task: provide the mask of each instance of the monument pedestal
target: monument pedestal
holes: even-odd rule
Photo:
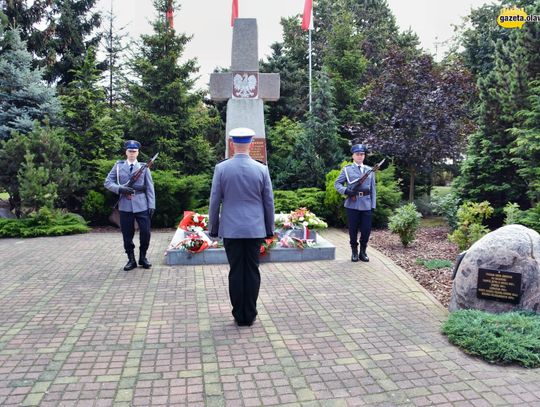
[[[329,241],[318,235],[317,238],[317,245],[314,247],[308,247],[303,249],[274,247],[268,251],[265,255],[260,257],[261,263],[274,262],[296,262],[326,260],[335,260],[335,246]],[[194,265],[217,264],[228,264],[226,254],[224,248],[210,248],[198,253],[193,253],[189,251],[177,249],[167,250],[166,255],[166,265]]]

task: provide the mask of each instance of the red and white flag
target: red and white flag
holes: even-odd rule
[[[313,0],[305,0],[304,10],[303,15],[301,28],[305,31],[308,30],[313,30]]]
[[[231,22],[231,26],[234,26],[235,19],[238,18],[238,0],[233,0],[232,3],[232,7]]]
[[[174,28],[174,21],[172,4],[170,3],[169,2],[169,6],[166,12],[166,18],[168,22],[168,24],[170,28]]]

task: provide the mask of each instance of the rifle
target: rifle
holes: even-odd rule
[[[158,157],[159,153],[158,151],[147,163],[142,164],[140,168],[132,175],[126,184],[122,185],[128,187],[132,188],[138,191],[142,191],[146,190],[146,187],[134,187],[134,185],[139,178],[141,177],[145,170],[151,168],[155,160]],[[132,194],[125,194],[129,200],[132,198]],[[115,208],[117,207],[120,201],[120,197],[114,207]]]
[[[361,186],[365,181],[371,173],[377,171],[382,165],[385,161],[385,159],[382,160],[382,161],[376,164],[368,171],[362,175],[359,179],[348,184],[348,185],[352,190],[352,191],[356,193],[360,192],[360,188]],[[354,196],[350,197],[353,201],[356,201],[357,197],[355,194]]]

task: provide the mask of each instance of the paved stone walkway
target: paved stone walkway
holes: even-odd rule
[[[162,255],[173,233],[154,233],[150,256],[155,267],[124,272],[120,235],[115,233],[78,235],[52,238],[0,239],[0,405],[5,406],[295,406],[508,406],[540,406],[540,371],[511,367],[497,367],[467,356],[453,346],[438,332],[448,313],[421,286],[383,255],[370,248],[371,263],[350,263],[346,246],[347,236],[342,231],[330,230],[323,234],[338,246],[336,261],[263,264],[258,320],[252,328],[238,328],[233,324],[227,293],[227,266],[164,266]]]

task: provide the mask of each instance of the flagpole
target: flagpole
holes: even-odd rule
[[[312,110],[312,36],[311,38],[312,33],[312,29],[310,27],[308,36],[309,40],[308,39],[309,47],[308,51],[309,67],[309,112],[313,111]]]

